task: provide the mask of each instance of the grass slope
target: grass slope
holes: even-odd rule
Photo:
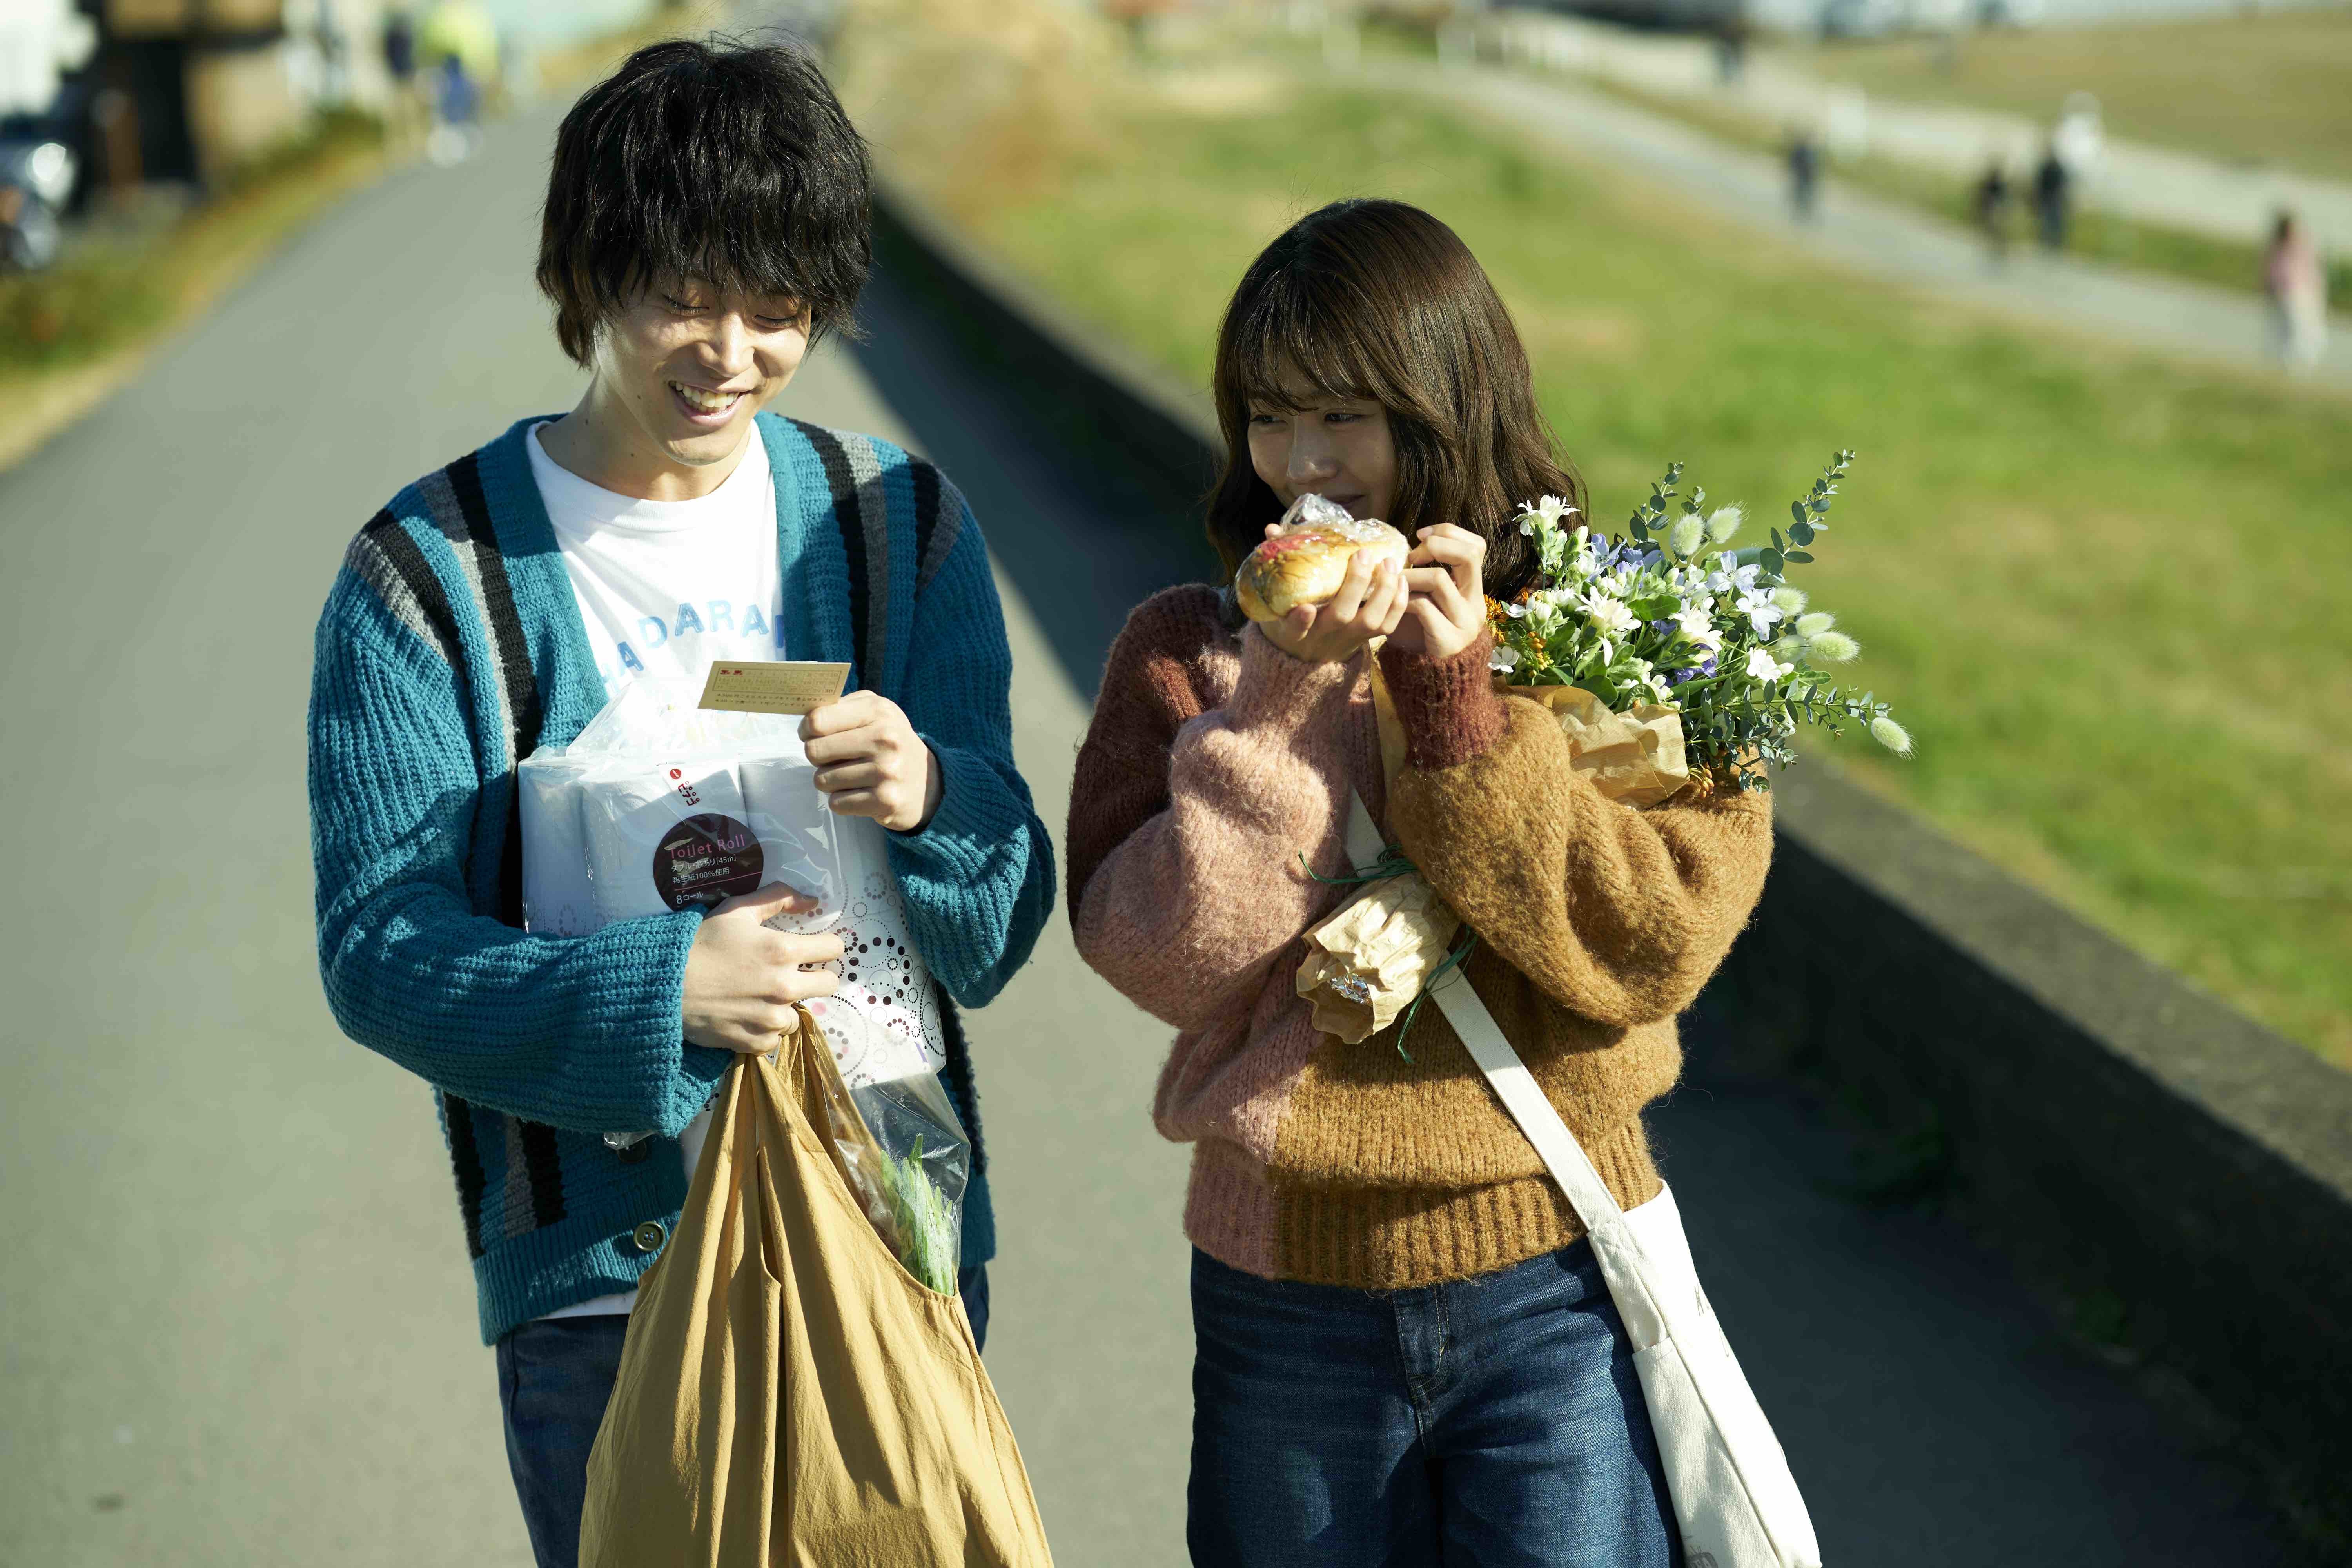
[[[1528,337],[1545,406],[1591,482],[1601,520],[1620,521],[1670,457],[1685,458],[1712,495],[1779,513],[1839,445],[1861,451],[1817,564],[1800,579],[1864,642],[1861,679],[1892,699],[1922,743],[1917,763],[1888,764],[1850,746],[1845,764],[2144,950],[2339,1061],[2352,1058],[2352,657],[2341,630],[2352,607],[2352,424],[2342,403],[2038,336],[1844,277],[1600,171],[1552,167],[1433,108],[1307,88],[1219,97],[1215,113],[1127,107],[1050,159],[1025,143],[1017,182],[974,163],[1006,138],[930,132],[900,169],[1074,309],[1198,384],[1206,378],[1218,312],[1249,257],[1290,217],[1330,197],[1373,193],[1421,203],[1453,224],[1486,263]]]

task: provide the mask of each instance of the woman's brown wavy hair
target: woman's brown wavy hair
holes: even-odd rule
[[[1212,388],[1226,450],[1222,476],[1207,504],[1207,531],[1229,578],[1283,509],[1251,465],[1247,436],[1252,406],[1290,407],[1284,382],[1292,372],[1327,397],[1377,401],[1386,411],[1397,447],[1397,481],[1390,522],[1412,538],[1417,528],[1452,521],[1486,538],[1486,591],[1507,601],[1533,581],[1537,563],[1531,546],[1513,524],[1520,504],[1556,494],[1583,510],[1584,488],[1535,402],[1528,363],[1515,325],[1480,264],[1449,226],[1418,207],[1392,200],[1350,199],[1328,205],[1297,221],[1252,262],[1225,312],[1219,336]]]

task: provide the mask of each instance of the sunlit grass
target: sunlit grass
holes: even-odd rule
[[[1137,109],[1015,201],[991,200],[944,150],[898,166],[1074,310],[1197,385],[1206,378],[1218,313],[1246,261],[1289,217],[1340,195],[1389,195],[1425,205],[1452,223],[1483,258],[1524,326],[1548,412],[1591,482],[1602,520],[1621,519],[1669,458],[1683,458],[1713,495],[1780,510],[1838,446],[1862,454],[1806,584],[1865,644],[1860,678],[1894,700],[1921,743],[1916,763],[1890,764],[1852,751],[1848,765],[2151,954],[2340,1061],[2352,1058],[2352,411],[2342,402],[2017,328],[1852,279],[1600,171],[1558,168],[1433,108],[1316,87],[1257,110],[1213,117]]]

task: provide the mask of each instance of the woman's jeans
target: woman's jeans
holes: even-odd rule
[[[1678,1533],[1629,1343],[1588,1241],[1480,1279],[1387,1293],[1262,1279],[1194,1252],[1192,1286],[1195,1327],[1194,1425],[1187,1535],[1195,1568],[1670,1568],[1680,1562]]]
[[[616,1380],[628,1320],[625,1313],[527,1321],[497,1342],[496,1355],[508,1456],[538,1568],[576,1568],[588,1458]],[[977,1343],[984,1344],[991,1306],[987,1275],[984,1266],[961,1271],[960,1289]]]

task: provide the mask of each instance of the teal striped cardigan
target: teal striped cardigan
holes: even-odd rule
[[[522,931],[515,764],[539,745],[570,742],[604,703],[603,687],[523,446],[533,418],[397,495],[352,542],[318,626],[308,747],[320,961],[330,1006],[345,1033],[425,1079],[436,1092],[488,1343],[529,1318],[635,1284],[674,1223],[686,1192],[675,1136],[698,1110],[731,1058],[681,1040],[682,968],[701,917],[697,910],[620,922],[583,939],[535,937]],[[940,758],[945,793],[932,823],[889,844],[916,944],[945,995],[950,1092],[977,1147],[962,1238],[967,1265],[993,1256],[993,1227],[970,1054],[951,1004],[985,1005],[1027,957],[1053,900],[1052,847],[1010,752],[1009,651],[982,537],[962,497],[931,467],[884,441],[761,415],[761,429],[774,473],[786,649],[793,657],[851,663],[853,683],[897,700]],[[615,1153],[601,1133],[652,1127],[665,1136]]]

